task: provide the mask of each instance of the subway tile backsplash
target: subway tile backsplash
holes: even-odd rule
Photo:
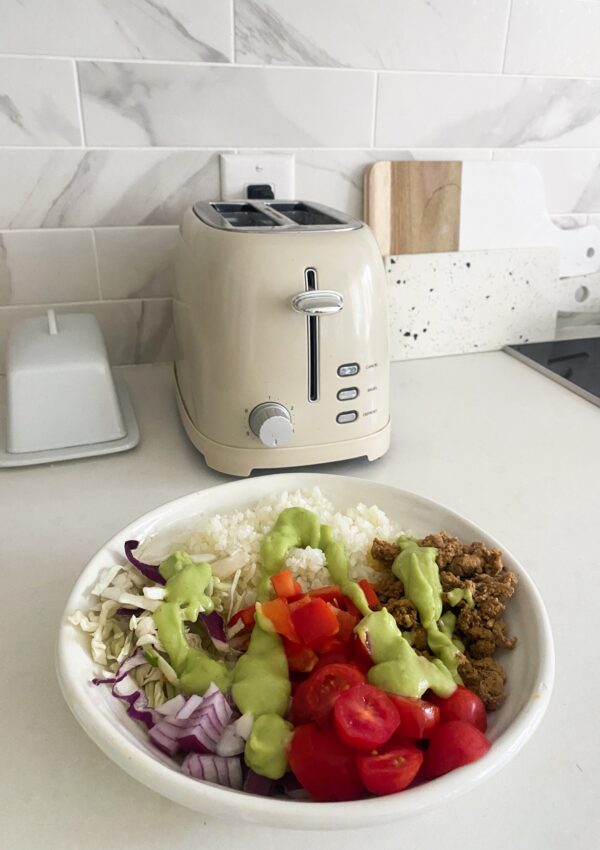
[[[98,316],[114,363],[146,362],[173,357],[170,297],[173,283],[172,259],[180,216],[195,200],[219,197],[218,152],[287,150],[296,156],[296,195],[361,215],[363,168],[380,159],[520,159],[534,163],[544,176],[549,210],[562,227],[600,222],[600,0],[393,0],[303,0],[75,0],[52,4],[44,0],[3,0],[0,33],[0,368],[6,335],[13,322],[53,306],[66,311],[88,310]]]

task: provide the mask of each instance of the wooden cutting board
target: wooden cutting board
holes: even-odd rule
[[[383,255],[449,252],[459,250],[462,162],[381,161],[374,164],[365,171],[364,184],[365,218],[375,235]]]
[[[560,277],[595,273],[600,270],[600,228],[588,226],[566,230],[554,225],[547,209],[543,179],[537,168],[528,162],[495,161],[439,162],[431,161],[381,161],[366,169],[364,181],[365,220],[372,228],[384,256],[541,247],[558,247],[560,254]]]

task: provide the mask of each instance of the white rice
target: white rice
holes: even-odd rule
[[[285,491],[257,502],[252,508],[227,514],[216,515],[202,520],[181,547],[191,555],[211,553],[219,559],[240,551],[247,555],[248,562],[228,580],[217,586],[215,600],[217,609],[230,617],[232,613],[254,602],[261,564],[260,547],[263,537],[272,527],[281,511],[289,507],[303,507],[315,512],[323,524],[330,524],[334,538],[344,545],[348,559],[350,578],[376,580],[378,573],[371,567],[370,550],[374,537],[390,540],[397,538],[401,530],[379,507],[360,504],[338,512],[317,486],[312,490]],[[305,590],[331,583],[323,551],[309,548],[292,550],[287,554],[286,565]]]

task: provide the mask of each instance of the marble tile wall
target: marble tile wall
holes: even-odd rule
[[[173,356],[171,323],[172,257],[181,213],[196,199],[219,197],[218,152],[286,150],[296,155],[296,194],[361,215],[363,168],[378,159],[522,159],[536,164],[545,180],[549,209],[561,227],[600,223],[600,0],[340,0],[135,0],[61,0],[59,7],[44,0],[3,0],[0,31],[0,370],[7,331],[21,317],[55,306],[65,310],[90,310],[99,317],[115,363],[155,361]]]

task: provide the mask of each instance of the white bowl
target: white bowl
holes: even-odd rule
[[[281,827],[304,829],[344,829],[366,827],[398,820],[446,802],[466,792],[496,772],[518,753],[540,722],[549,702],[554,676],[554,647],[547,614],[537,589],[521,565],[494,538],[469,521],[437,503],[393,487],[351,477],[304,473],[265,476],[228,483],[180,498],[145,515],[114,536],[89,562],[73,588],[61,623],[57,647],[57,672],[64,698],[81,726],[103,751],[126,772],[156,792],[191,809],[228,818]],[[194,518],[245,507],[271,493],[318,486],[337,508],[346,508],[359,502],[378,505],[405,530],[418,536],[444,529],[467,541],[480,540],[503,551],[505,565],[519,576],[519,584],[506,612],[510,632],[519,636],[517,648],[500,656],[508,674],[508,698],[499,710],[490,715],[488,733],[494,745],[482,759],[428,783],[394,795],[344,803],[318,803],[260,797],[192,779],[174,769],[170,760],[149,743],[143,727],[127,716],[121,703],[112,697],[109,688],[94,687],[89,683],[97,670],[89,655],[87,637],[67,622],[67,615],[89,606],[89,591],[101,569],[123,560],[123,544],[126,539],[144,539],[171,526],[178,527]]]

